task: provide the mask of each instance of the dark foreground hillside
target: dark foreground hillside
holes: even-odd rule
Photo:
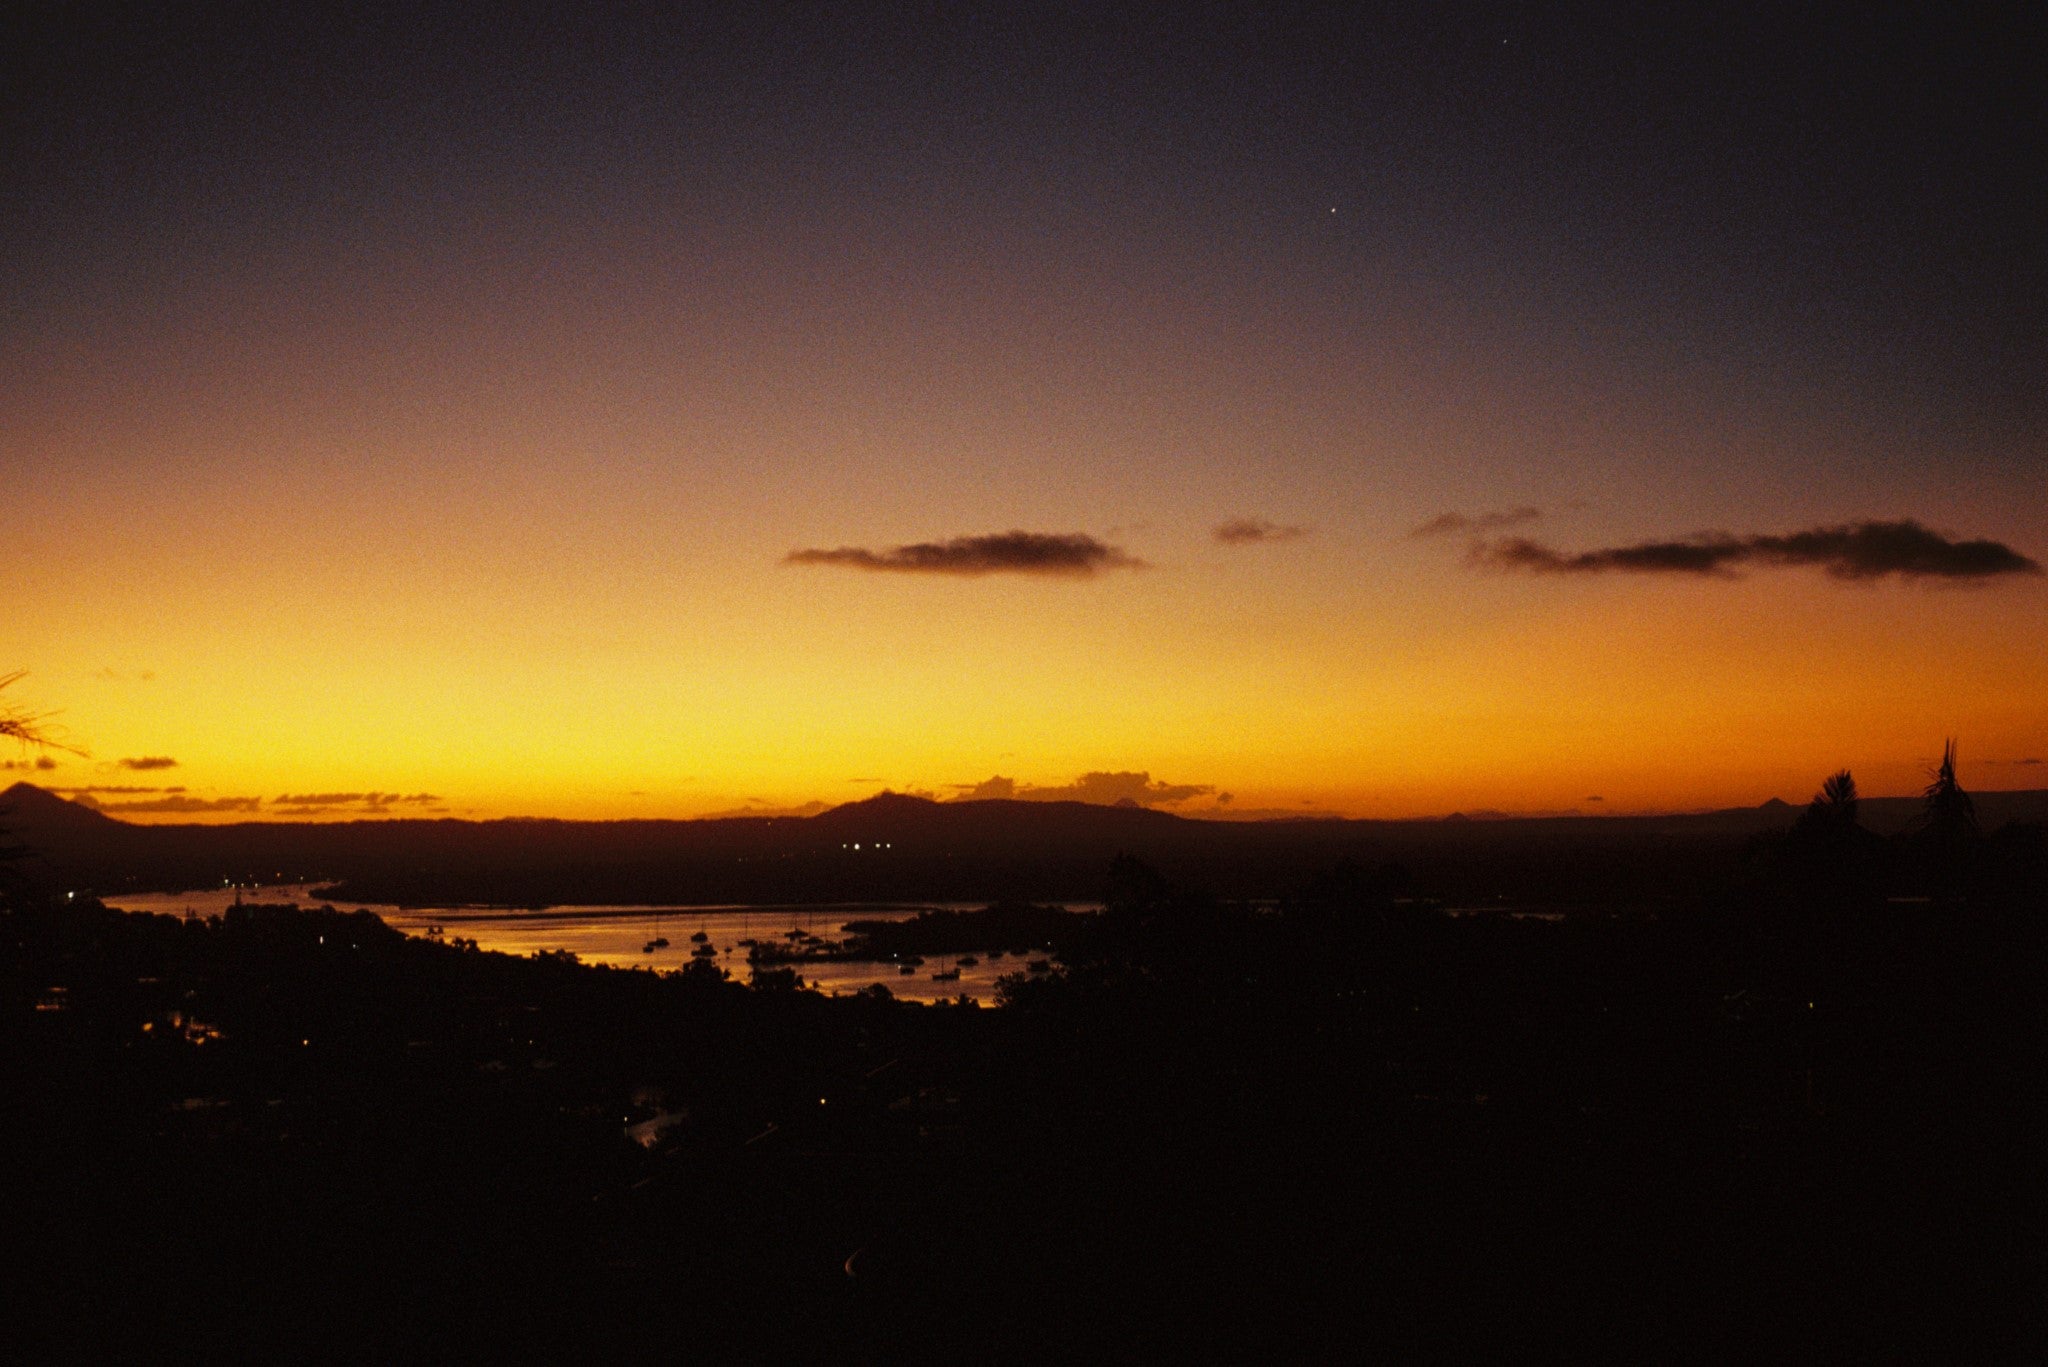
[[[1649,919],[1456,917],[1388,899],[1370,872],[1337,870],[1281,909],[1255,912],[1176,890],[1127,860],[1106,888],[1111,909],[1068,937],[1065,973],[1019,983],[1003,1009],[929,1008],[499,956],[399,937],[368,916],[270,908],[193,923],[19,893],[0,922],[0,1078],[18,1151],[5,1230],[16,1343],[27,1358],[415,1360],[619,1352],[660,1360],[1156,1360],[1177,1355],[1448,1358],[1566,1348],[1599,1358],[1721,1360],[1752,1353],[2022,1359],[2043,1340],[2048,1284],[2040,1158],[2048,1109],[2048,917],[2020,881],[1910,904],[1787,877]]]

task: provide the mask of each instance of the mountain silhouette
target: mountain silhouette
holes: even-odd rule
[[[54,882],[106,892],[219,886],[225,881],[324,881],[337,902],[494,905],[1032,899],[1090,900],[1102,895],[1107,867],[1120,854],[1141,859],[1177,881],[1232,897],[1283,897],[1314,871],[1342,862],[1403,864],[1440,896],[1607,900],[1710,874],[1757,834],[1789,829],[1803,809],[1775,799],[1758,806],[1679,815],[1406,820],[1215,822],[1148,808],[1007,799],[946,802],[889,792],[810,816],[625,821],[380,819],[327,823],[266,822],[133,826],[21,782],[0,795],[0,832],[40,857],[28,862]],[[2048,817],[2048,791],[1976,793],[1984,828]],[[1875,833],[1903,832],[1920,813],[1919,798],[1866,798],[1859,817]]]
[[[17,782],[0,793],[0,828],[19,833],[32,830],[41,833],[69,833],[104,836],[116,829],[133,829],[83,804],[70,801],[28,782]]]
[[[1207,824],[1133,804],[1110,806],[1071,801],[1042,801],[999,799],[947,802],[887,792],[803,819],[811,829],[856,838],[940,841],[1021,840],[1030,843],[1067,840],[1098,841],[1181,827],[1204,828]]]

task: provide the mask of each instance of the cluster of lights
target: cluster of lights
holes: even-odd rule
[[[892,849],[892,844],[888,842],[866,842],[866,848],[872,850]],[[863,843],[858,842],[842,843],[842,849],[850,849],[858,852],[863,849]]]

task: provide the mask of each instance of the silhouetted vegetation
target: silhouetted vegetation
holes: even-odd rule
[[[37,713],[15,705],[0,703],[0,741],[12,742],[21,749],[36,751],[59,750],[82,756],[84,752],[61,741],[51,728],[47,714]],[[26,676],[26,671],[17,670],[0,676],[0,690],[5,690]]]
[[[978,911],[931,910],[900,921],[856,920],[845,923],[850,956],[874,959],[993,951],[1018,952],[1048,950],[1072,943],[1088,924],[1090,917],[1061,908],[1005,901]]]
[[[1924,793],[1926,811],[1923,829],[1937,841],[1947,844],[1961,843],[1975,837],[1978,833],[1974,800],[1959,786],[1956,773],[1956,745],[1951,739],[1945,745],[1943,757]]]
[[[1024,951],[995,1011],[803,992],[792,968],[757,963],[746,986],[705,960],[666,976],[402,937],[365,912],[255,905],[212,920],[123,915],[51,887],[7,896],[0,973],[6,1087],[26,1149],[7,1233],[25,1350],[294,1356],[309,1340],[356,1358],[638,1351],[664,1343],[707,1357],[899,1358],[951,1343],[1018,1361],[1233,1355],[1451,1357],[1567,1351],[1639,1359],[1749,1355],[2017,1357],[2040,1335],[2047,1204],[2035,1177],[2048,1071],[2048,840],[2031,824],[1948,842],[1935,870],[1924,830],[1886,836],[1864,829],[1852,778],[1841,772],[1785,828],[1732,845],[1702,878],[1696,849],[1675,849],[1660,896],[1598,903],[1460,902],[1406,863],[1346,856],[1299,868],[1278,897],[1233,898],[1125,853],[1097,866],[1098,916],[1021,903],[851,928],[866,953]],[[1538,864],[1563,856],[1522,832],[1501,837]],[[1959,794],[1951,751],[1937,779],[1948,812]]]

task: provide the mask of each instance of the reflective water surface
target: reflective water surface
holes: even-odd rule
[[[900,903],[787,906],[607,906],[518,911],[470,907],[406,908],[371,904],[364,907],[407,935],[475,939],[480,949],[522,955],[566,949],[587,963],[670,972],[682,968],[702,946],[736,980],[746,982],[750,972],[747,941],[790,947],[801,934],[827,942],[841,940],[843,924],[856,920],[902,920],[932,909],[975,910],[981,903]],[[966,996],[992,1005],[1000,976],[1028,971],[1029,962],[1048,958],[1045,952],[936,956],[916,965],[859,961],[808,961],[789,965],[804,982],[829,993],[847,993],[880,983],[901,999],[929,1002]],[[317,906],[324,904],[306,883],[249,888],[109,896],[107,904],[125,910],[171,914],[218,915],[237,900]],[[355,910],[361,903],[333,903],[339,910]],[[1093,904],[1067,904],[1070,910],[1094,910]]]

